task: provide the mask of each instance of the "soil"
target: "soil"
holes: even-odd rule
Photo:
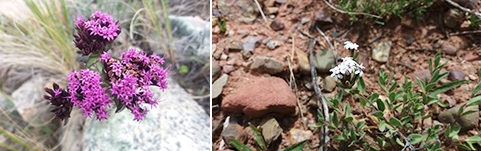
[[[441,62],[446,62],[444,69],[448,71],[459,70],[463,72],[468,82],[451,91],[441,94],[442,99],[450,98],[455,101],[453,105],[469,101],[472,90],[480,80],[477,73],[481,64],[480,58],[481,44],[480,34],[472,33],[457,35],[452,34],[460,32],[478,30],[469,26],[468,21],[464,20],[460,27],[455,29],[446,27],[443,21],[443,15],[451,6],[443,1],[433,4],[424,15],[415,17],[406,14],[401,17],[392,16],[385,20],[383,25],[376,24],[372,18],[365,18],[358,16],[361,20],[353,23],[349,20],[349,16],[328,7],[324,1],[301,0],[297,1],[288,1],[282,4],[276,2],[274,7],[280,8],[273,19],[268,14],[266,21],[260,15],[251,23],[240,23],[228,18],[226,20],[226,32],[219,32],[220,27],[214,22],[220,19],[225,19],[224,16],[213,15],[213,60],[218,62],[221,67],[228,66],[227,60],[215,56],[220,53],[230,57],[238,57],[241,62],[233,64],[234,70],[228,73],[229,79],[223,90],[222,94],[217,98],[213,99],[213,106],[220,106],[223,99],[237,89],[236,85],[241,85],[247,79],[266,75],[251,71],[247,65],[253,61],[242,56],[241,51],[227,51],[229,41],[242,41],[246,37],[239,31],[249,31],[248,36],[255,36],[260,35],[265,38],[281,39],[281,45],[272,51],[265,44],[261,44],[253,50],[253,54],[250,58],[257,56],[267,56],[275,58],[283,63],[284,71],[270,76],[275,76],[297,84],[293,91],[301,102],[300,110],[297,115],[289,117],[281,116],[273,114],[279,122],[283,130],[283,134],[278,141],[274,142],[269,149],[276,150],[288,147],[288,133],[290,129],[295,128],[310,131],[307,127],[307,121],[316,121],[316,107],[309,103],[313,96],[314,90],[308,86],[312,79],[310,74],[304,74],[299,71],[299,61],[293,51],[298,50],[308,52],[308,38],[316,38],[320,39],[314,50],[316,52],[329,47],[328,43],[313,27],[318,26],[335,45],[336,51],[339,57],[345,57],[350,55],[350,51],[343,49],[343,43],[348,40],[359,44],[359,55],[358,62],[365,66],[364,77],[368,93],[377,92],[384,95],[377,83],[378,76],[381,69],[394,77],[398,83],[403,83],[404,76],[410,78],[424,76],[423,71],[428,70],[428,60],[435,57],[436,52],[441,52]],[[239,131],[250,131],[247,123],[258,124],[260,119],[249,117],[245,115],[225,113],[218,107],[214,107],[212,111],[213,115],[213,150],[218,150],[222,139],[221,132],[217,127],[221,127],[226,117],[230,116],[238,118],[241,127]],[[387,63],[379,63],[372,59],[372,48],[381,41],[392,41],[392,46]],[[319,143],[319,132],[312,129],[313,135],[304,150],[317,150]],[[332,18],[332,23],[315,24],[315,15],[324,11]],[[241,140],[253,149],[256,145],[253,135]],[[281,22],[285,28],[276,31],[271,28],[272,21]],[[213,0],[213,12],[218,12],[217,0]],[[359,103],[351,104],[352,110],[358,110]],[[291,70],[294,74],[294,81],[289,79]],[[323,94],[331,97],[336,91]],[[481,128],[479,125],[471,131],[476,132]],[[310,20],[306,23],[301,23],[305,18]],[[288,62],[293,63],[290,71]],[[259,1],[262,6],[267,1]],[[322,77],[329,75],[317,73]],[[443,147],[450,146],[443,142]],[[449,149],[457,149],[452,145]],[[432,115],[434,119],[438,115]],[[331,144],[332,148],[337,144]],[[304,119],[299,115],[303,115]]]

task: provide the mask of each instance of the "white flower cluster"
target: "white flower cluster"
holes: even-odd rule
[[[362,69],[364,69],[364,66],[361,65],[354,61],[352,57],[344,57],[346,58],[342,58],[343,62],[328,71],[332,72],[331,77],[333,77],[336,81],[340,79],[343,79],[344,76],[350,76],[353,72],[355,75],[362,76],[363,74]]]
[[[357,44],[350,41],[346,41],[345,43],[344,41],[344,48],[350,50],[357,50],[359,46],[358,44],[357,46]]]

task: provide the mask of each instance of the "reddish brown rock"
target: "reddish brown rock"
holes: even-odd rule
[[[232,112],[243,113],[249,116],[256,117],[260,117],[270,113],[290,114],[295,112],[296,102],[296,96],[292,92],[289,86],[283,79],[275,77],[259,77],[244,83],[244,84],[231,94],[225,97],[222,102],[222,107],[223,111],[228,112]]]

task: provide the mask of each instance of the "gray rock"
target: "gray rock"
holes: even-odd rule
[[[259,11],[254,1],[248,0],[238,0],[234,1],[230,0],[221,0],[217,1],[217,6],[221,13],[225,16],[230,20],[234,20],[236,22],[250,23],[254,21],[257,17],[259,13]]]
[[[269,145],[269,144],[278,139],[282,132],[283,131],[276,119],[272,117],[270,117],[265,119],[261,122],[260,126],[262,130],[262,134],[266,142],[266,145],[270,146]]]
[[[270,25],[271,29],[275,31],[279,31],[283,29],[284,29],[284,24],[281,22],[277,20],[273,20],[275,21],[272,21]]]
[[[259,46],[260,46],[260,40],[264,37],[260,36],[249,36],[244,39],[245,42],[244,43],[242,53],[245,58],[250,58],[251,54],[252,56],[252,51]]]
[[[151,87],[154,97],[161,100],[157,106],[152,108],[148,107],[149,111],[144,119],[140,122],[133,121],[133,116],[129,110],[124,110],[116,114],[112,113],[108,120],[100,122],[96,120],[87,119],[84,130],[85,130],[82,149],[88,151],[93,150],[97,151],[110,150],[122,151],[133,150],[209,150],[211,143],[210,132],[211,130],[209,117],[202,108],[192,98],[185,90],[172,80],[169,80],[169,88],[162,92],[158,87]]]
[[[459,36],[450,36],[448,40],[441,45],[441,50],[445,53],[449,55],[456,55],[458,51],[462,49],[467,45],[466,40]]]
[[[450,9],[444,13],[443,20],[443,22],[447,27],[455,29],[459,28],[462,23],[465,19],[464,14],[464,12],[456,8],[452,8]]]
[[[223,130],[221,134],[222,137],[225,142],[232,142],[233,140],[238,138],[240,134],[237,128],[238,124],[237,125],[237,120],[235,118],[227,117],[225,123],[224,121],[224,126]],[[231,143],[226,143],[229,144]]]
[[[271,74],[276,74],[283,71],[283,67],[282,63],[278,61],[274,58],[267,57],[261,56],[256,56],[258,57],[254,57],[253,62],[250,67],[250,69],[258,72]]]
[[[279,9],[279,7],[267,7],[265,13],[268,14],[274,14],[278,13]]]
[[[45,78],[41,76],[36,76],[31,79],[22,84],[22,85],[11,94],[12,100],[16,109],[25,122],[32,124],[37,124],[44,123],[52,118],[52,114],[49,114],[50,107],[50,103],[43,98],[44,92],[44,87],[47,83]]]
[[[222,69],[224,74],[225,72],[227,74],[235,70],[235,67],[232,65],[225,65],[221,68],[224,68]]]
[[[337,85],[335,80],[330,76],[326,76],[324,79],[322,85],[323,83],[323,90],[327,92],[333,92],[336,87],[336,85]]]
[[[388,61],[389,55],[391,49],[392,43],[391,41],[385,41],[378,43],[372,50],[372,58],[376,61],[382,63],[386,63]]]
[[[227,82],[228,81],[228,77],[230,77],[226,74],[224,74],[218,78],[212,85],[212,98],[217,98],[222,93],[223,89],[223,88]]]
[[[463,116],[459,117],[461,118],[456,118],[459,116],[458,113],[459,110],[462,105],[463,104],[459,104],[454,107],[445,111],[441,112],[438,117],[439,121],[445,123],[451,123],[456,121],[460,124],[461,128],[462,131],[466,131],[475,128],[479,123],[479,107],[477,106],[469,106],[464,109],[464,111],[467,111],[472,110],[476,112]]]
[[[235,51],[239,51],[244,49],[243,46],[244,45],[241,41],[237,40],[235,40],[231,41],[228,45],[227,48],[230,52]]]
[[[215,80],[219,77],[222,72],[221,71],[221,66],[220,66],[218,61],[213,60],[212,63],[212,75],[213,73],[212,77],[214,81]]]
[[[324,73],[328,73],[330,69],[335,67],[336,65],[336,59],[333,51],[329,49],[325,49],[315,54],[315,66],[318,72]]]
[[[291,145],[293,145],[299,143],[303,141],[310,140],[313,135],[311,131],[307,130],[295,129],[296,128],[289,130],[290,137],[290,141]]]
[[[460,80],[464,80],[464,79],[466,75],[460,70],[452,70],[449,72],[448,79],[449,80],[453,81]]]
[[[280,42],[275,40],[271,40],[267,42],[266,45],[268,48],[268,49],[273,50],[276,48],[280,46]]]

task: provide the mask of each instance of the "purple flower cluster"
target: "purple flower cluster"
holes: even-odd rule
[[[110,105],[110,97],[106,92],[101,86],[102,84],[100,75],[94,72],[87,69],[84,69],[78,72],[71,72],[68,77],[69,87],[68,85],[69,98],[71,102],[72,102],[74,106],[79,106],[83,113],[85,117],[91,117],[92,112],[95,113],[98,120],[106,119],[108,115],[107,107]]]
[[[56,114],[56,118],[63,120],[70,117],[70,113],[72,109],[73,105],[68,98],[69,97],[69,93],[64,90],[60,88],[58,84],[54,83],[53,85],[53,89],[47,88],[45,88],[45,91],[51,96],[45,95],[44,97],[45,99],[50,100],[51,104],[56,106],[57,107],[50,111],[54,113]]]
[[[167,88],[167,73],[161,66],[164,62],[164,60],[155,54],[147,54],[143,51],[134,48],[122,53],[122,60],[117,60],[112,58],[106,53],[102,54],[100,59],[104,64],[105,68],[104,69],[108,75],[111,85],[111,93],[117,97],[123,105],[125,105],[134,115],[134,120],[141,121],[145,116],[147,111],[140,106],[143,102],[149,104],[154,107],[158,102],[152,98],[154,94],[149,90],[148,86],[153,85],[159,86],[162,89]]]
[[[87,55],[91,53],[99,54],[105,50],[107,44],[111,43],[119,35],[121,31],[119,27],[119,21],[114,21],[113,17],[110,16],[99,11],[95,11],[86,21],[82,18],[77,18],[75,25],[76,25],[77,35],[74,36],[75,40],[74,40],[76,47],[80,49],[83,55]]]

